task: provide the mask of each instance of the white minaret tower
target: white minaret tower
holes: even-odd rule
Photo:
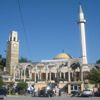
[[[86,44],[85,31],[85,26],[86,20],[85,20],[83,11],[81,6],[80,4],[79,11],[79,16],[78,23],[80,28],[81,38],[81,54],[82,60],[82,64],[87,64],[87,57]]]

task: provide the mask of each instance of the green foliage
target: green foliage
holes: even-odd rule
[[[0,56],[0,70],[3,71],[3,70],[6,65],[6,58],[3,58],[1,54]]]
[[[23,82],[19,82],[17,85],[17,88],[21,90],[26,89],[27,85],[27,83],[22,81]]]
[[[22,62],[28,62],[27,58],[21,57],[19,60],[20,64]]]
[[[0,53],[0,58],[1,60],[2,56]]]
[[[75,72],[77,68],[80,68],[81,67],[79,62],[76,62],[74,63],[70,66],[74,72],[73,75],[74,73],[74,77],[72,77],[72,80],[76,81],[77,77],[76,76],[76,72]]]
[[[27,83],[22,81],[17,84],[17,89],[19,94],[24,94],[27,87]]]
[[[76,70],[79,66],[80,69],[80,63],[78,61],[77,63],[73,63],[71,66],[72,70]]]
[[[0,87],[4,84],[1,76],[0,79]]]
[[[95,69],[92,69],[89,74],[88,79],[89,79],[91,83],[98,83],[96,84],[100,83],[100,71]]]
[[[31,62],[33,61],[26,59],[28,58],[22,57],[19,59],[20,64],[21,63],[27,62]]]
[[[100,64],[100,59],[96,61],[96,64]]]

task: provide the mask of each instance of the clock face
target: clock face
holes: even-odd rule
[[[17,47],[17,44],[15,43],[12,45],[15,47]]]

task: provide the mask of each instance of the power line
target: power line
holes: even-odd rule
[[[23,28],[24,36],[26,41],[25,42],[26,42],[26,49],[27,49],[27,52],[31,52],[32,54],[30,47],[29,47],[29,42],[27,37],[27,31],[26,31],[25,23],[24,23],[23,13],[22,13],[22,8],[21,8],[21,5],[20,2],[21,0],[18,0],[18,10],[19,10],[19,15],[20,15],[21,23]],[[30,56],[32,55],[30,54]],[[23,0],[22,0],[23,1]]]
[[[26,30],[23,17],[22,11],[20,3],[20,1],[18,0],[18,4],[19,12],[21,20],[22,28],[23,26],[24,33],[26,33]]]

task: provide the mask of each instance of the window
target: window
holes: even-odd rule
[[[17,39],[14,37],[13,40],[14,41]]]

